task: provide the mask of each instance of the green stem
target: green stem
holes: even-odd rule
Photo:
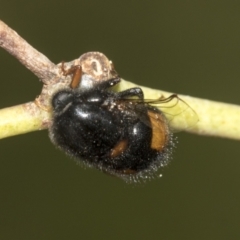
[[[171,101],[166,105],[164,102],[164,108],[161,108],[161,103],[159,106],[169,119],[172,128],[177,130],[182,129],[195,134],[221,137],[240,140],[240,106],[191,97],[190,96],[178,95],[187,104],[182,104],[185,108],[180,108],[181,104],[176,104],[176,105]],[[48,111],[41,109],[34,102],[30,102],[25,104],[15,106],[3,109],[0,110],[0,138],[3,138],[38,130],[46,129],[51,121],[51,115]],[[165,98],[169,97],[172,93],[140,86],[144,92],[145,99],[157,99],[161,96]],[[122,80],[119,86],[118,90],[121,91],[128,88],[135,87],[140,87],[130,82]]]

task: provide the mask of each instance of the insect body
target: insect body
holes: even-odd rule
[[[141,88],[131,88],[121,92],[114,92],[108,89],[119,83],[120,78],[115,78],[96,84],[93,88],[87,89],[67,89],[59,91],[54,95],[52,100],[53,114],[53,122],[50,131],[50,137],[53,143],[69,155],[87,164],[108,173],[119,176],[125,179],[136,179],[139,177],[145,178],[151,176],[162,166],[167,164],[171,152],[172,142],[172,135],[169,130],[167,122],[163,113],[158,109],[145,102]]]

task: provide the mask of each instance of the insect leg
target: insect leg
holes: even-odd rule
[[[133,88],[131,88],[117,93],[117,97],[122,99],[123,98],[127,98],[136,96],[137,97],[142,100],[144,99],[144,95],[142,89],[137,87]]]
[[[114,78],[101,82],[98,86],[98,88],[101,89],[105,90],[106,89],[114,86],[120,82],[122,80],[119,78]]]
[[[72,80],[70,86],[70,87],[74,89],[78,87],[82,77],[82,67],[80,65],[76,65],[72,66],[68,69],[66,71],[64,64],[64,62],[62,62],[61,68],[64,76],[66,76],[72,74]]]

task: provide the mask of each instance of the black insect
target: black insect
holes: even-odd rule
[[[93,87],[89,89],[67,89],[61,90],[54,95],[52,99],[53,115],[53,121],[50,130],[50,137],[53,143],[69,155],[91,167],[95,167],[105,172],[122,177],[127,180],[131,180],[140,178],[147,178],[153,176],[160,167],[168,163],[173,143],[172,135],[169,129],[167,120],[162,112],[145,101],[142,89],[137,87],[128,89],[121,92],[114,92],[109,89],[120,82],[120,78],[113,78],[97,84]]]

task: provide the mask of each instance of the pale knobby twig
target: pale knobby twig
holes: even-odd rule
[[[0,138],[2,138],[48,128],[51,123],[51,109],[50,100],[53,93],[62,88],[69,86],[70,76],[64,76],[62,71],[61,64],[56,65],[30,45],[14,31],[0,20],[0,46],[15,57],[41,80],[43,84],[43,88],[41,94],[33,101],[15,106],[6,108],[0,110]],[[170,120],[171,126],[176,129],[183,129],[190,132],[198,134],[222,137],[233,139],[240,139],[240,106],[191,97],[190,96],[178,95],[183,101],[185,108],[179,108],[180,104],[175,104],[175,107],[169,107],[165,106],[167,112],[166,117],[170,116]],[[72,65],[81,65],[86,78],[93,79],[96,81],[101,81],[113,77],[115,73],[111,63],[103,54],[96,52],[90,52],[82,55],[80,58],[65,64],[65,67],[69,67]],[[160,97],[165,98],[169,97],[171,93],[159,90],[152,89],[140,86],[144,92],[145,99],[157,99]],[[122,80],[118,88],[119,91],[137,86],[130,82]],[[185,117],[171,117],[179,115],[178,114]],[[169,106],[173,105],[170,100]]]

